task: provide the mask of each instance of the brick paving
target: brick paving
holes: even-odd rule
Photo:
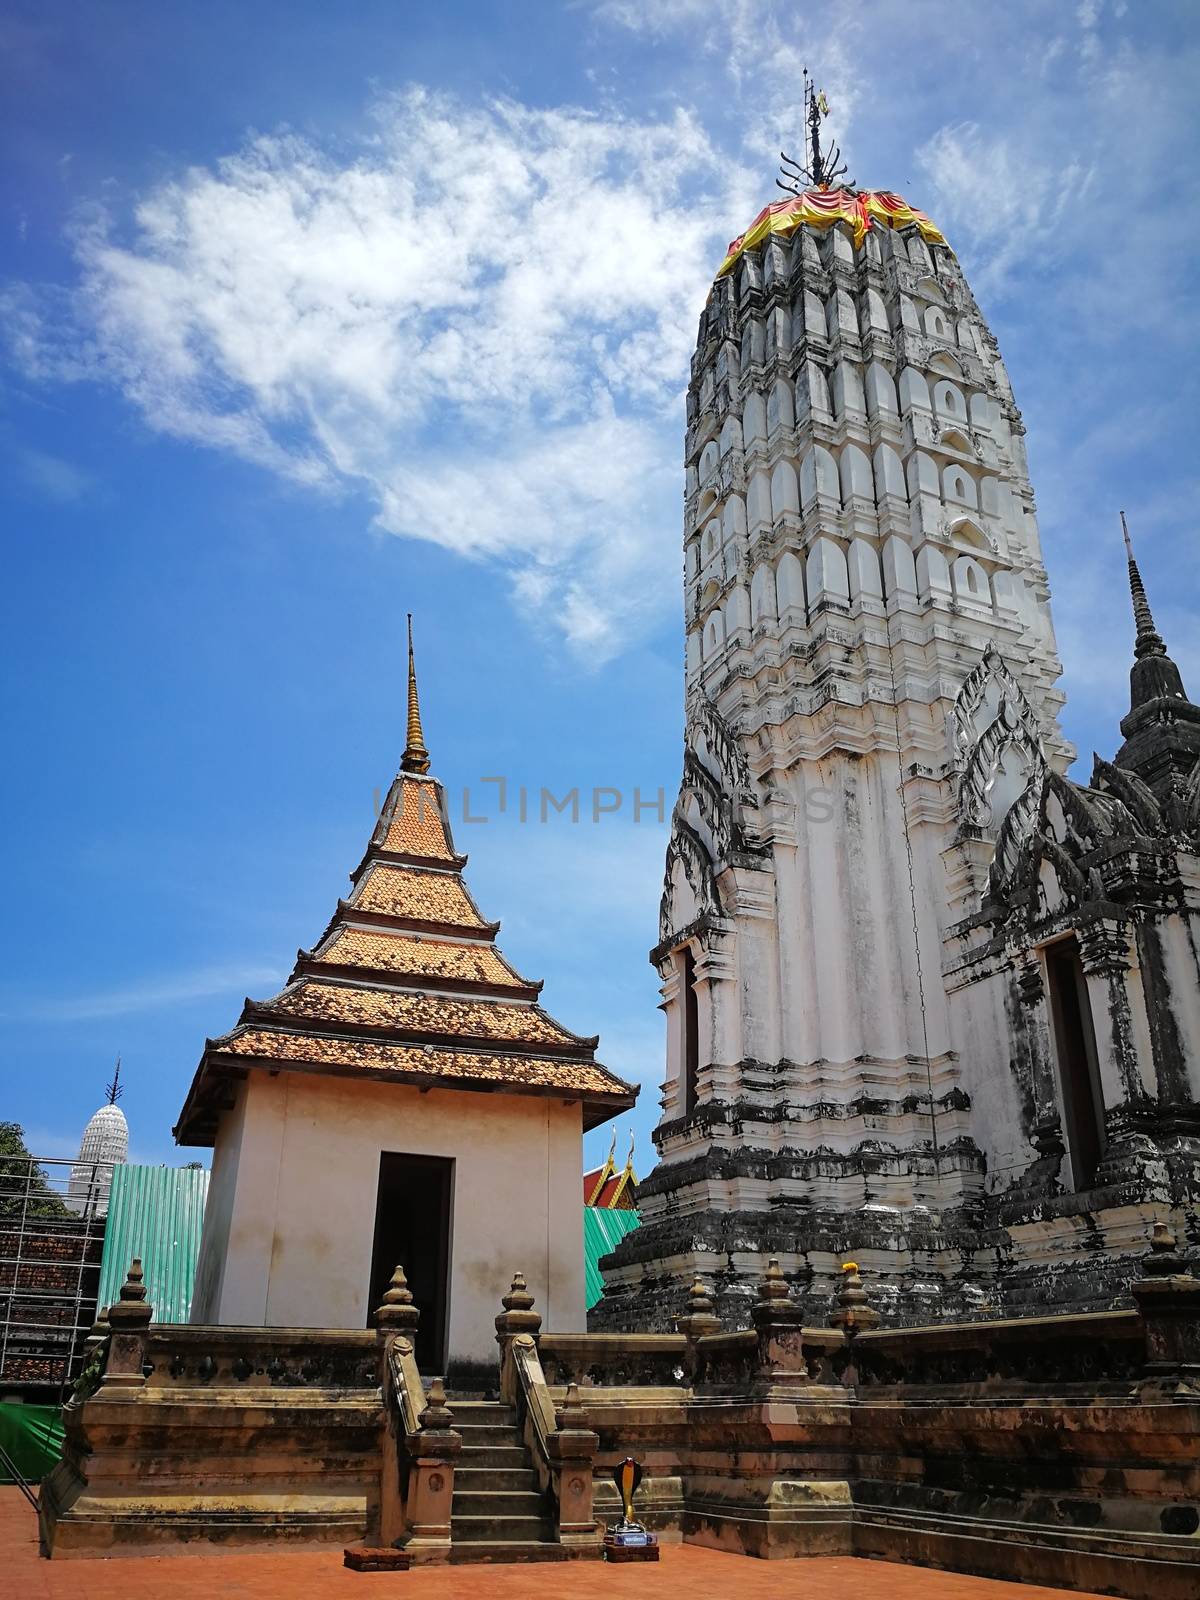
[[[38,1556],[36,1517],[15,1488],[0,1488],[0,1596],[7,1600],[226,1600],[349,1600],[400,1600],[592,1600],[599,1593],[610,1600],[673,1600],[685,1591],[717,1600],[860,1600],[1065,1600],[1068,1592],[853,1558],[823,1558],[768,1562],[682,1545],[664,1545],[658,1566],[624,1567],[586,1563],[417,1569],[401,1574],[355,1574],[343,1568],[340,1551],[296,1551],[278,1554],[222,1552],[47,1562]],[[1074,1592],[1072,1600],[1101,1600]]]

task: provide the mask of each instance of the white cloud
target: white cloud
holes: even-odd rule
[[[216,996],[245,994],[249,990],[279,987],[285,975],[279,969],[263,965],[209,967],[149,978],[105,990],[40,997],[21,996],[0,1005],[0,1016],[8,1020],[39,1020],[49,1022],[75,1022],[139,1014]]]
[[[532,598],[575,646],[596,659],[610,653],[671,590],[678,532],[678,411],[698,309],[728,233],[729,203],[712,195],[730,181],[694,118],[680,111],[657,123],[496,102],[477,110],[415,88],[379,101],[368,133],[352,151],[332,154],[294,136],[259,137],[212,168],[195,168],[150,194],[137,208],[131,233],[102,213],[81,220],[76,244],[83,278],[60,357],[29,299],[13,299],[12,338],[28,367],[75,377],[82,367],[119,385],[155,429],[232,452],[313,489],[366,486],[383,529],[507,566],[518,598]]]

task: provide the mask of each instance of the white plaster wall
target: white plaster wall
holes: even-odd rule
[[[581,1187],[581,1108],[577,1102],[416,1087],[286,1073],[255,1072],[245,1086],[240,1148],[217,1149],[212,1193],[234,1191],[233,1202],[208,1211],[201,1255],[227,1249],[216,1305],[206,1303],[204,1319],[227,1325],[355,1328],[366,1326],[380,1156],[386,1151],[455,1159],[451,1225],[448,1361],[491,1361],[495,1358],[494,1320],[515,1269],[524,1271],[546,1327],[559,1331],[581,1331],[585,1325]],[[236,1166],[235,1184],[223,1169]]]
[[[233,1211],[245,1109],[245,1083],[239,1085],[234,1105],[221,1121],[214,1149],[200,1250],[198,1254],[190,1320],[198,1325],[215,1320],[220,1299],[224,1266]]]

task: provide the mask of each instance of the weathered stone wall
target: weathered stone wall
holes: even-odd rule
[[[546,1376],[548,1411],[598,1435],[594,1507],[602,1521],[619,1515],[610,1469],[632,1453],[645,1469],[634,1511],[660,1534],[770,1559],[819,1554],[869,1555],[1151,1600],[1193,1600],[1200,1576],[1200,1286],[1161,1230],[1156,1254],[1136,1288],[1138,1312],[881,1330],[855,1274],[845,1277],[833,1327],[808,1328],[776,1267],[768,1268],[746,1332],[720,1333],[707,1296],[695,1287],[680,1332],[660,1335],[540,1334],[522,1334]],[[354,1541],[371,1522],[388,1452],[376,1335],[309,1331],[150,1327],[114,1355],[99,1394],[69,1410],[66,1456],[45,1487],[42,1532],[55,1557],[152,1548],[170,1542]]]

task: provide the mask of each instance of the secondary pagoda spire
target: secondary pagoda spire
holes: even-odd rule
[[[420,713],[413,642],[412,614],[408,613],[407,619],[408,633],[408,699],[406,747],[401,763],[401,771],[423,775],[429,772],[431,763],[429,754],[425,744]]]
[[[1165,656],[1167,652],[1162,638],[1156,628],[1144,586],[1135,557],[1124,511],[1122,509],[1120,517],[1128,564],[1128,573],[1136,628],[1135,655],[1139,660],[1148,655]]]

